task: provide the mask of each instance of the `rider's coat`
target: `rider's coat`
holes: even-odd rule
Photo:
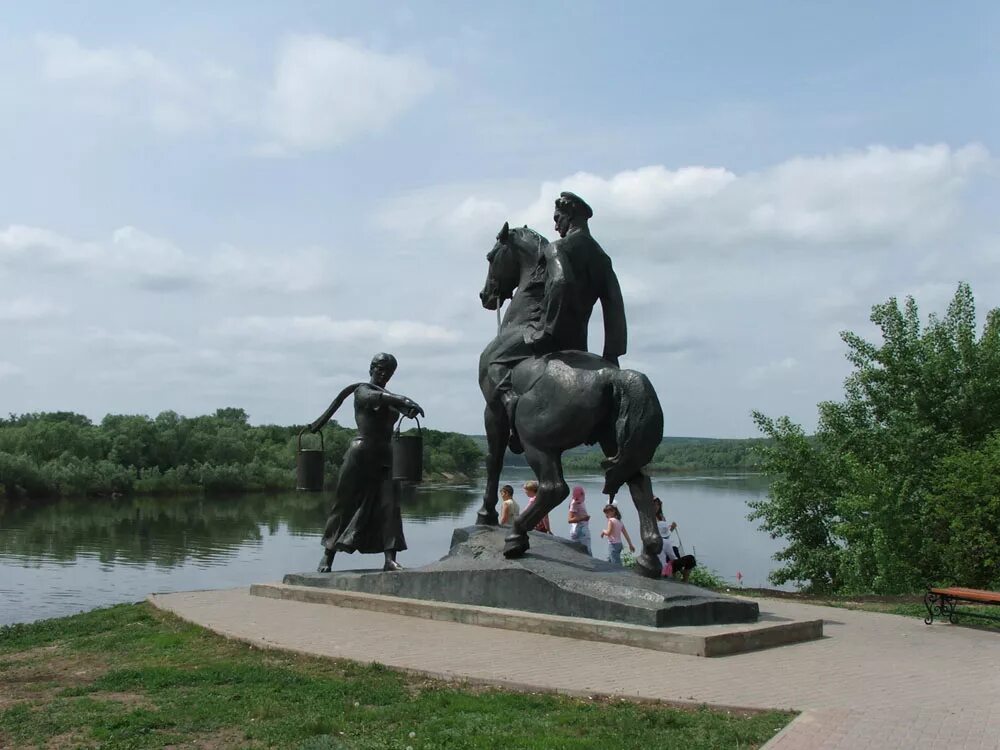
[[[525,338],[528,343],[535,344],[535,352],[569,350],[587,351],[588,326],[595,302],[601,301],[605,334],[603,357],[615,363],[627,351],[627,327],[621,289],[610,258],[587,231],[577,231],[544,247],[545,286],[540,319],[528,323]]]

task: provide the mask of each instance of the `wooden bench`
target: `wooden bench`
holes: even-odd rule
[[[994,605],[1000,605],[1000,592],[995,592],[983,590],[959,587],[946,587],[942,588],[929,588],[924,598],[924,603],[929,615],[925,619],[925,624],[932,624],[935,614],[942,618],[947,615],[949,622],[955,624],[957,615],[956,604],[963,603]],[[963,610],[961,615],[1000,621],[1000,617],[982,613]]]

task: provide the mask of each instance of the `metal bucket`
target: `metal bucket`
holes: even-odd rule
[[[324,443],[323,434],[320,430],[320,448],[302,448],[302,431],[298,436],[296,483],[296,489],[306,491],[322,491],[324,483]]]
[[[416,483],[422,482],[423,474],[423,449],[422,434],[418,418],[416,422],[417,434],[403,435],[399,434],[402,417],[397,425],[392,440],[392,479],[405,482]]]

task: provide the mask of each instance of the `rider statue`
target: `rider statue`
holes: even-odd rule
[[[601,301],[604,326],[603,358],[616,367],[627,346],[627,327],[621,289],[610,258],[590,233],[588,221],[593,215],[592,208],[581,198],[572,192],[562,192],[556,201],[553,219],[560,239],[544,247],[539,276],[544,275],[544,290],[538,316],[524,327],[522,341],[502,346],[503,352],[495,352],[490,369],[499,396],[506,410],[509,423],[513,426],[517,397],[511,386],[511,371],[518,362],[529,357],[564,350],[587,351],[588,326],[595,302]],[[519,439],[511,427],[510,449],[516,453],[521,451]]]
[[[407,548],[403,533],[402,520],[396,488],[391,478],[392,458],[391,441],[393,425],[401,414],[411,418],[425,413],[416,402],[406,397],[388,392],[385,387],[397,368],[397,361],[391,354],[379,353],[371,361],[369,383],[358,383],[344,389],[325,412],[308,427],[311,432],[317,432],[326,424],[348,395],[353,393],[355,414],[358,431],[344,455],[340,470],[336,493],[322,539],[325,552],[318,572],[330,572],[336,551],[371,553],[383,552],[385,556],[384,571],[394,571],[403,569],[396,560],[396,553]]]

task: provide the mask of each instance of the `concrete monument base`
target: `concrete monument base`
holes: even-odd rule
[[[755,623],[659,628],[581,618],[539,614],[514,610],[413,599],[324,588],[273,583],[251,585],[250,593],[255,596],[387,613],[435,620],[602,642],[703,657],[723,656],[822,638],[823,620],[790,620],[765,613]]]
[[[449,553],[439,561],[417,569],[386,573],[379,571],[335,571],[331,573],[299,573],[285,575],[284,584],[503,609],[653,627],[695,626],[756,622],[760,611],[756,602],[728,596],[672,580],[645,578],[587,555],[579,545],[551,535],[531,531],[530,553],[519,559],[507,559],[501,554],[508,528],[475,526],[455,529]]]

